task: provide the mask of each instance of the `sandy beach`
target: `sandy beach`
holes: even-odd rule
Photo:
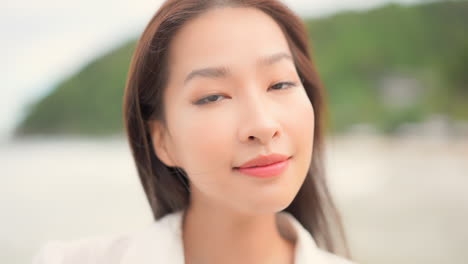
[[[468,239],[468,150],[468,139],[420,138],[387,138],[375,136],[347,136],[330,138],[327,142],[327,165],[330,188],[341,211],[352,252],[357,262],[363,264],[377,263],[384,264],[396,263],[405,264],[466,263]],[[56,239],[75,239],[88,236],[130,232],[152,221],[149,208],[139,183],[130,153],[124,138],[114,138],[109,140],[87,139],[64,139],[32,140],[4,143],[0,145],[0,160],[2,180],[0,187],[0,203],[2,223],[0,230],[0,262],[13,264],[30,263],[33,255],[45,241]]]

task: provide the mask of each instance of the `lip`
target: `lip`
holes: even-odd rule
[[[246,175],[251,176],[258,178],[268,178],[279,175],[280,174],[285,171],[289,164],[291,157],[281,161],[275,163],[263,166],[252,167],[238,168],[234,168],[234,170]]]
[[[273,164],[279,162],[284,161],[290,158],[289,156],[284,155],[276,153],[272,153],[274,154],[266,155],[260,155],[253,159],[245,163],[238,167],[234,167],[234,169],[241,169],[254,167],[265,166]]]

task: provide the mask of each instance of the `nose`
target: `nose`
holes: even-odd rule
[[[246,143],[256,141],[264,145],[268,145],[270,141],[280,136],[280,125],[274,113],[271,109],[272,106],[262,102],[260,98],[249,100],[249,104],[244,104],[240,106],[242,110],[242,118],[239,126],[239,135],[240,141]]]

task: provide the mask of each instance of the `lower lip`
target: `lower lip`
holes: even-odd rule
[[[275,176],[281,174],[286,169],[289,164],[289,159],[276,163],[266,166],[253,167],[249,168],[236,168],[235,170],[247,175],[259,178],[267,178]]]

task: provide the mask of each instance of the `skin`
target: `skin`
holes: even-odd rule
[[[292,55],[285,36],[276,22],[262,11],[253,8],[225,7],[210,10],[185,24],[175,36],[169,47],[169,80],[164,97],[168,123],[166,128],[156,120],[151,125],[154,150],[158,157],[168,166],[179,166],[186,170],[191,186],[191,202],[183,217],[183,238],[185,259],[186,263],[294,263],[294,242],[282,236],[277,224],[276,213],[287,207],[297,194],[306,176],[312,156],[314,125],[314,110],[303,87],[293,61],[284,57],[269,65],[257,63],[258,58],[281,52]],[[293,156],[287,169],[280,176],[269,179],[261,179],[244,175],[232,169],[262,154],[266,154],[277,153]],[[229,67],[230,73],[225,76],[210,77],[196,76],[184,83],[185,78],[195,69],[219,66]],[[293,85],[284,84],[274,85],[282,82],[293,82]],[[196,105],[203,98],[206,104]],[[207,99],[211,95],[218,95]]]

